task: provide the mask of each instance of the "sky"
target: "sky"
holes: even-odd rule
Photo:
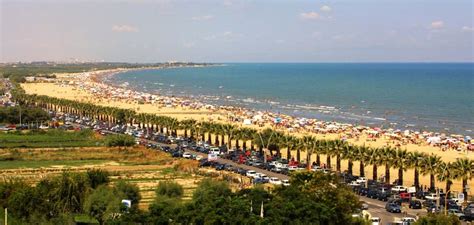
[[[474,61],[474,4],[471,0],[286,0],[79,0],[0,0],[0,62],[29,61],[61,61],[74,59],[92,61],[137,62],[190,61],[197,62],[447,62]]]

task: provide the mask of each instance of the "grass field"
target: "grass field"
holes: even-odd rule
[[[0,170],[7,169],[33,168],[52,167],[58,166],[66,168],[87,165],[102,164],[108,162],[105,160],[65,160],[61,161],[53,160],[47,160],[43,161],[1,161],[0,164]]]
[[[103,141],[95,136],[93,131],[88,130],[80,131],[71,131],[53,130],[48,131],[24,132],[18,132],[0,133],[0,148],[42,148],[49,147],[53,148],[64,147],[82,147],[99,146],[103,145]]]

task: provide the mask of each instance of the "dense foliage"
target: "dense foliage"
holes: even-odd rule
[[[428,214],[428,215],[419,219],[414,225],[442,225],[446,224],[453,225],[461,225],[461,222],[457,216],[453,215],[446,216],[443,214]]]
[[[21,109],[18,105],[17,107],[0,107],[0,123],[20,124],[20,114],[21,116],[21,122],[24,124],[42,122],[48,121],[51,119],[50,118],[49,114],[40,108],[32,107],[21,107]]]
[[[364,224],[351,216],[351,212],[355,212],[359,207],[359,202],[356,196],[346,187],[342,185],[337,185],[337,177],[321,173],[303,172],[297,174],[291,178],[295,185],[288,187],[280,187],[271,192],[258,187],[233,192],[226,182],[208,179],[204,179],[195,190],[191,200],[182,200],[183,188],[178,184],[170,181],[160,182],[156,190],[156,199],[150,206],[148,211],[140,211],[137,206],[141,198],[137,187],[125,182],[119,182],[114,185],[107,185],[107,172],[96,170],[85,173],[65,173],[58,177],[46,178],[33,187],[21,181],[6,181],[0,183],[0,207],[9,209],[9,217],[13,224],[30,223],[34,222],[40,224],[66,224],[78,215],[89,216],[102,224]],[[121,202],[124,198],[132,201],[132,208],[126,208]],[[337,186],[332,187],[334,181]]]
[[[108,173],[100,170],[93,170],[86,173],[64,173],[60,176],[42,179],[36,186],[31,186],[22,181],[12,180],[0,182],[0,208],[8,208],[9,216],[10,224],[69,224],[73,220],[73,216],[86,213],[100,222],[113,218],[119,213],[125,210],[121,202],[122,199],[132,199],[132,207],[136,210],[138,202],[141,198],[137,187],[128,183],[121,182],[113,186],[108,186]]]
[[[132,146],[136,144],[135,140],[132,136],[120,134],[115,134],[117,135],[110,135],[106,137],[105,142],[106,146],[110,147],[123,146],[127,147]]]

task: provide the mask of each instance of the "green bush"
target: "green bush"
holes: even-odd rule
[[[125,147],[134,146],[135,144],[135,139],[132,137],[128,135],[125,135],[119,134],[117,135],[113,135],[107,136],[105,142],[107,147],[125,146]]]
[[[158,186],[155,192],[156,192],[157,199],[158,198],[164,196],[171,198],[181,198],[184,192],[182,186],[175,182],[167,181],[160,181]]]

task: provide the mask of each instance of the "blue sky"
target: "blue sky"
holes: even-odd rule
[[[344,0],[311,1],[293,0],[215,0],[173,0],[30,0],[0,0],[1,18],[0,61],[65,60],[71,59],[140,62],[158,62],[171,60],[205,62],[384,62],[415,61],[419,62],[442,61],[474,61],[473,0]]]

